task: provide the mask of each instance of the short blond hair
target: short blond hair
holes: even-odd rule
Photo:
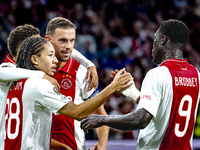
[[[51,19],[48,24],[47,27],[46,31],[46,35],[50,36],[53,35],[56,29],[59,28],[69,29],[74,28],[76,31],[76,26],[69,20],[65,18],[61,17],[56,17],[52,19]]]

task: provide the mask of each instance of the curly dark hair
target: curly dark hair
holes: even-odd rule
[[[17,59],[17,67],[22,68],[28,69],[31,70],[38,70],[31,61],[30,59],[32,55],[35,55],[40,56],[42,51],[44,50],[44,44],[49,42],[49,41],[42,37],[27,37],[29,38],[25,39],[20,48]]]
[[[59,28],[69,29],[74,28],[76,31],[76,28],[74,24],[69,20],[65,18],[61,17],[56,17],[52,19],[51,19],[48,24],[47,27],[46,31],[46,35],[50,36],[53,35],[56,29]]]
[[[22,25],[17,27],[13,30],[10,32],[7,42],[8,49],[11,55],[13,56],[17,56],[17,50],[25,39],[28,37],[35,35],[40,34],[40,32],[38,28],[34,27],[35,26],[28,24],[24,24],[26,25]]]
[[[184,45],[187,43],[189,35],[189,32],[187,26],[182,21],[174,19],[169,19],[171,20],[163,21],[159,28],[160,33],[163,35],[164,35],[168,36],[171,42],[175,44],[178,43],[180,43]]]

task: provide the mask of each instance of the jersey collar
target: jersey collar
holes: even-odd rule
[[[59,70],[60,71],[62,71],[68,73],[70,69],[72,63],[72,59],[70,57],[67,63],[66,63],[64,67]]]
[[[10,54],[8,54],[4,62],[7,63],[11,63],[15,65],[17,65],[16,62],[15,62]]]
[[[165,63],[170,62],[176,62],[183,63],[187,61],[186,57],[185,59],[168,59],[162,62],[159,66],[163,66]]]

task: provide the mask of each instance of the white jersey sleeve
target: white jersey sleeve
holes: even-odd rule
[[[84,66],[80,65],[77,73],[77,79],[76,77],[77,81],[76,84],[80,87],[81,93],[83,99],[87,99],[91,96],[94,91],[94,87],[92,90],[88,91],[87,92],[90,82],[91,82],[91,78],[88,82],[85,81],[87,70]]]
[[[9,83],[7,82],[15,81],[26,78],[42,78],[44,76],[44,72],[40,71],[29,70],[20,68],[16,68],[14,64],[13,66],[11,63],[4,63],[0,65],[0,85],[6,85]]]
[[[162,68],[160,66],[159,68],[155,68],[149,71],[146,75],[146,76],[143,81],[141,91],[140,99],[139,103],[137,107],[137,109],[143,108],[153,115],[155,117],[156,117],[160,102],[161,98],[162,88],[162,82],[163,82],[161,78],[162,78],[162,74],[160,74],[161,70],[158,70]]]
[[[79,52],[75,49],[73,49],[71,56],[72,59],[82,65],[86,67],[87,68],[91,67],[92,66],[96,66],[94,64]]]
[[[29,82],[28,85],[34,87],[31,92],[34,97],[35,102],[39,105],[41,105],[47,108],[53,112],[53,113],[57,115],[59,110],[70,101],[67,97],[61,94],[56,88],[56,87],[51,84],[48,80],[44,79],[30,79],[26,82]]]

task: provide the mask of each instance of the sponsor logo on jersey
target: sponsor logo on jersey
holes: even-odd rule
[[[53,89],[53,91],[56,93],[62,95],[55,86]]]
[[[62,95],[61,98],[61,100],[67,100],[72,101],[72,97],[70,96],[66,96]]]
[[[1,67],[3,68],[10,67],[8,65],[4,65],[4,66]]]
[[[143,94],[142,99],[145,98],[148,100],[151,100],[151,96],[149,95],[144,95]]]
[[[72,84],[72,81],[70,79],[66,78],[61,81],[61,86],[63,89],[67,89],[71,88]]]

